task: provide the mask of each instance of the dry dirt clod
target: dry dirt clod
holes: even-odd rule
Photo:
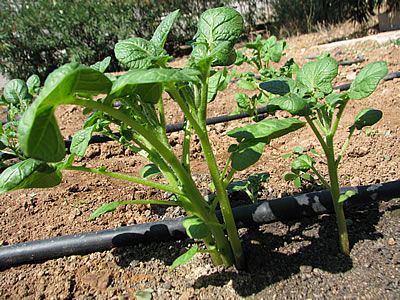
[[[393,246],[397,244],[396,240],[395,239],[391,237],[392,238],[389,238],[387,242],[389,246]]]

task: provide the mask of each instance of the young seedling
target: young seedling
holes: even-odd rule
[[[255,93],[251,96],[246,93],[235,93],[235,100],[237,103],[237,108],[236,112],[246,112],[253,117],[253,121],[257,121],[257,107],[267,102],[270,96],[263,90],[259,88],[259,83],[268,80],[281,77],[290,77],[297,72],[298,66],[294,63],[293,59],[288,60],[279,70],[270,65],[270,62],[279,63],[287,46],[286,42],[283,40],[277,40],[275,36],[272,36],[267,39],[263,39],[261,36],[257,36],[256,40],[252,42],[246,43],[244,49],[240,51],[237,51],[237,58],[235,64],[239,66],[245,63],[251,66],[257,70],[257,74],[250,72],[240,73],[238,76],[237,86],[243,89]]]
[[[319,173],[316,170],[314,166],[315,162],[313,158],[308,154],[303,147],[298,146],[293,149],[293,151],[286,154],[281,157],[288,159],[294,156],[294,159],[291,164],[291,171],[284,175],[284,180],[293,182],[294,186],[298,188],[302,187],[304,183],[316,183],[316,178],[312,175],[316,175],[318,177]],[[314,149],[310,149],[309,153],[319,156]]]
[[[225,83],[224,70],[214,70],[213,66],[227,66],[235,62],[236,54],[233,46],[241,34],[243,21],[239,13],[227,6],[206,10],[200,17],[192,53],[187,67],[178,70],[167,66],[171,57],[162,49],[179,11],[170,14],[161,22],[150,41],[136,37],[116,43],[115,54],[121,63],[131,69],[124,75],[111,79],[98,70],[75,63],[64,65],[49,75],[37,99],[22,117],[18,130],[19,143],[25,155],[40,163],[45,162],[53,167],[52,179],[63,170],[68,170],[94,173],[158,189],[174,195],[168,200],[141,200],[136,203],[178,205],[184,208],[188,216],[183,223],[189,236],[194,239],[203,241],[206,251],[196,245],[176,261],[175,265],[185,262],[200,250],[209,253],[214,263],[229,266],[233,264],[242,269],[245,263],[244,256],[228,197],[227,189],[235,173],[245,169],[256,163],[271,140],[303,127],[305,123],[294,118],[279,120],[267,120],[232,130],[226,134],[237,141],[229,147],[230,156],[224,167],[219,169],[206,126],[207,109],[208,103],[216,98],[217,93]],[[74,164],[74,156],[83,156],[93,131],[105,133],[132,151],[146,157],[151,163],[135,176],[108,171],[106,167],[92,168]],[[56,107],[65,104],[81,105],[93,113],[82,130],[75,134],[71,146],[71,156],[66,156],[64,142],[54,114]],[[215,198],[209,201],[202,195],[192,176],[190,149],[191,138],[194,133],[198,136],[215,191]],[[177,103],[185,117],[184,140],[181,154],[177,155],[167,139],[163,92],[166,93]],[[131,204],[136,201],[123,199],[103,207],[91,217],[94,218],[121,205]],[[12,175],[15,181],[28,180],[37,176],[30,169]],[[9,184],[3,191],[29,187],[33,185]],[[119,127],[119,137],[111,133],[110,123]],[[152,180],[154,174],[162,174],[162,182]],[[217,218],[216,207],[221,209],[222,220]],[[0,175],[0,185],[9,179]]]
[[[347,229],[343,208],[343,203],[355,193],[349,192],[340,195],[338,175],[338,169],[354,131],[373,125],[381,119],[383,113],[379,110],[368,108],[361,110],[356,116],[354,122],[348,129],[348,136],[338,152],[335,147],[334,139],[347,104],[352,101],[364,99],[373,93],[381,79],[388,73],[386,62],[374,62],[367,65],[363,68],[352,83],[350,89],[343,93],[333,92],[332,83],[338,72],[338,64],[334,59],[328,56],[324,56],[315,61],[305,64],[297,74],[296,80],[288,79],[271,80],[261,84],[261,88],[280,96],[270,100],[268,106],[270,111],[284,110],[295,116],[304,117],[321,145],[326,158],[328,169],[328,178],[324,177],[315,167],[311,157],[302,155],[297,158],[297,170],[306,170],[311,169],[318,177],[325,187],[330,190],[335,210],[339,236],[339,244],[342,253],[348,256],[350,252]]]

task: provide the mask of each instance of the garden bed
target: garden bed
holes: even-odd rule
[[[400,254],[399,198],[373,204],[348,212],[350,239],[352,246],[350,259],[338,253],[335,218],[327,215],[286,223],[279,222],[254,228],[240,230],[249,268],[239,272],[232,268],[225,270],[214,267],[206,256],[200,255],[190,262],[170,273],[167,268],[191,241],[173,242],[135,246],[82,256],[75,256],[49,261],[42,264],[21,266],[0,272],[0,298],[59,298],[106,299],[122,297],[132,299],[137,291],[151,288],[155,299],[237,299],[242,297],[265,298],[327,298],[338,297],[395,298],[400,292]],[[175,206],[167,209],[143,205],[123,207],[92,222],[87,221],[89,214],[102,204],[113,200],[140,199],[161,199],[168,196],[161,192],[93,175],[66,172],[62,184],[50,190],[24,190],[2,195],[0,208],[1,218],[0,244],[5,245],[55,236],[143,223],[181,216],[184,212]],[[346,112],[343,126],[348,126],[361,107],[374,107],[383,111],[384,119],[369,130],[355,134],[339,173],[341,186],[379,183],[399,179],[400,153],[399,127],[400,79],[380,83],[377,90],[371,97],[359,102],[353,101]],[[236,176],[242,179],[253,173],[269,172],[271,177],[259,194],[259,199],[268,199],[305,191],[296,189],[281,178],[288,170],[288,163],[280,156],[299,145],[306,148],[317,147],[317,142],[308,129],[303,129],[272,142],[263,155],[261,163]],[[394,43],[383,45],[368,42],[345,48],[336,48],[330,51],[336,60],[347,60],[362,56],[367,60],[363,63],[340,67],[337,84],[351,81],[366,62],[383,60],[388,62],[389,72],[400,70],[400,47]],[[145,164],[145,160],[112,143],[91,145],[83,162],[90,166],[109,165],[109,170],[135,174]],[[293,57],[300,65],[307,61],[304,57],[319,54],[315,48],[307,48],[321,41],[324,35],[313,34],[288,39],[287,58]],[[250,120],[240,120],[229,123],[210,126],[209,134],[221,163],[227,159],[227,148],[232,140],[224,132]],[[81,108],[69,106],[56,111],[66,138],[80,127],[84,119]],[[233,84],[210,106],[210,117],[232,112],[235,108],[234,94],[240,90]],[[206,192],[209,180],[205,166],[194,161],[196,181]],[[166,107],[168,123],[183,121],[181,116],[175,114],[176,105],[170,102]],[[183,137],[180,133],[170,133],[170,141],[178,152]],[[191,154],[195,158],[201,155],[198,147],[194,147]],[[324,173],[326,168],[321,162],[317,162]],[[345,139],[344,134],[338,137],[338,142]],[[175,63],[182,66],[184,59]]]

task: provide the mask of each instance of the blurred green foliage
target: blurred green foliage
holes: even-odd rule
[[[90,65],[108,56],[112,57],[109,71],[117,71],[121,69],[114,56],[113,49],[117,41],[133,36],[149,38],[160,21],[160,17],[179,8],[182,16],[175,25],[167,41],[166,48],[169,53],[176,52],[179,45],[188,44],[196,32],[197,21],[200,13],[208,8],[226,5],[232,5],[240,11],[246,22],[248,31],[263,23],[258,29],[266,29],[271,32],[274,23],[276,27],[284,26],[287,32],[308,32],[316,23],[337,23],[349,18],[363,22],[371,12],[370,2],[375,4],[376,0],[329,0],[325,1],[311,0],[192,0],[185,1],[177,0],[84,0],[0,0],[0,72],[11,78],[27,79],[31,74],[37,74],[43,79],[52,71],[59,66],[72,61],[83,63]]]

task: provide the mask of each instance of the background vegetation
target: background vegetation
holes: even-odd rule
[[[109,70],[120,70],[112,49],[117,41],[132,36],[148,38],[160,21],[160,16],[179,8],[183,16],[171,34],[166,47],[169,52],[177,51],[178,45],[189,44],[194,34],[199,14],[207,8],[225,5],[236,6],[244,16],[248,30],[258,27],[279,30],[283,25],[287,33],[311,31],[317,23],[329,24],[341,22],[348,19],[360,22],[365,21],[372,12],[376,0],[328,0],[324,1],[318,0],[192,0],[185,1],[175,0],[120,0],[38,0],[34,1],[24,0],[0,0],[0,72],[11,78],[27,79],[31,74],[37,74],[43,79],[53,70],[62,64],[72,61],[92,64],[108,56],[113,57]]]

